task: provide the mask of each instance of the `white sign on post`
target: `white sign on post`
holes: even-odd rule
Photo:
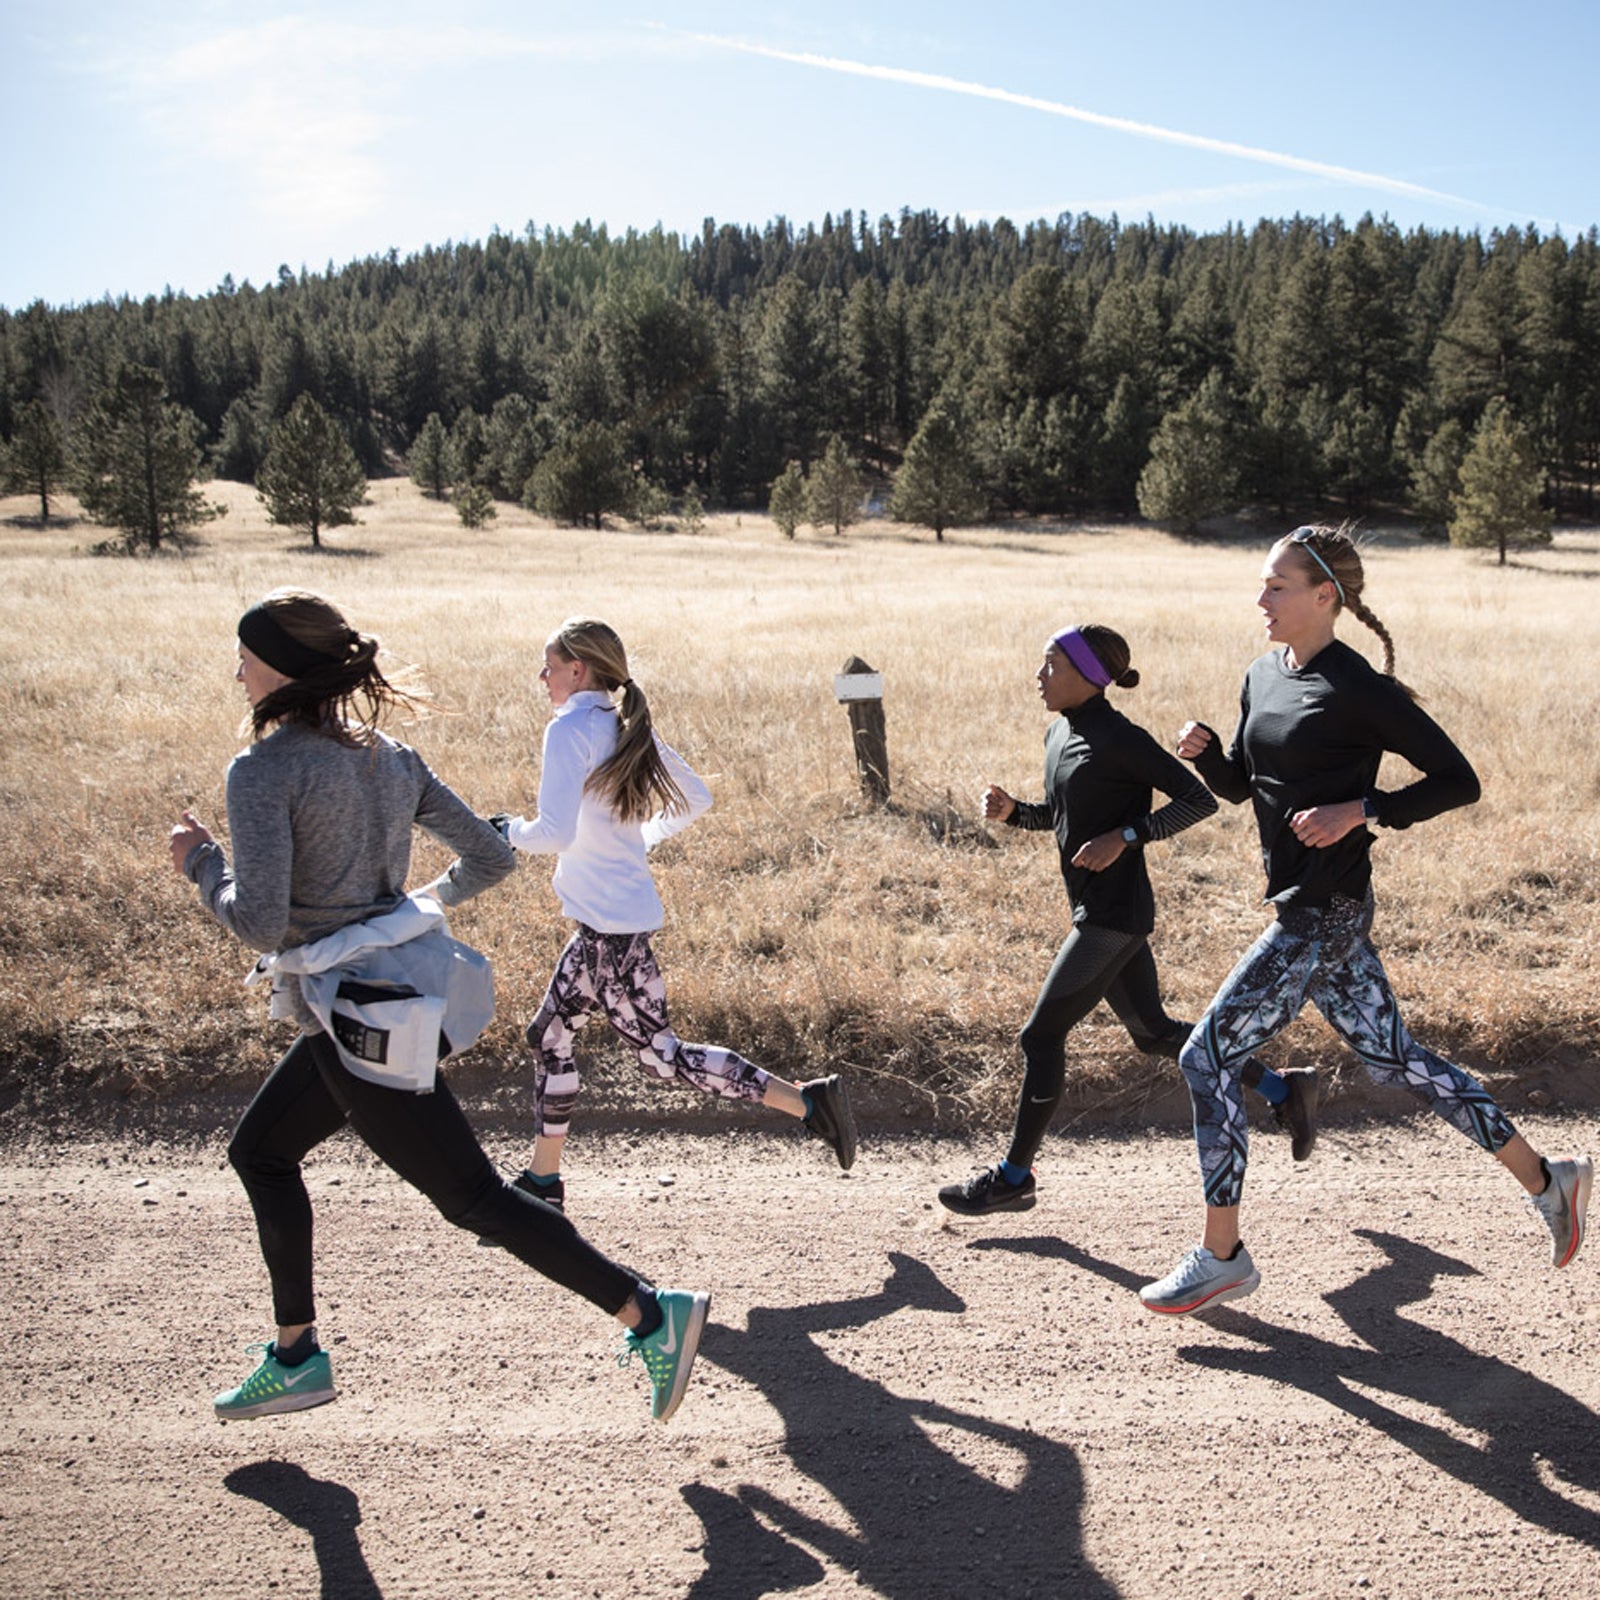
[[[868,673],[839,674],[834,677],[835,700],[841,704],[853,701],[878,700],[883,699],[883,674],[878,672]]]

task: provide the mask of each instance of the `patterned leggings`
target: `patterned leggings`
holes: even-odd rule
[[[1287,908],[1239,961],[1186,1043],[1178,1061],[1191,1089],[1195,1131],[1206,1204],[1225,1208],[1239,1204],[1249,1149],[1239,1073],[1243,1059],[1288,1027],[1309,999],[1364,1063],[1373,1081],[1406,1089],[1487,1151],[1498,1151],[1516,1134],[1513,1125],[1489,1094],[1467,1073],[1417,1044],[1404,1027],[1390,983],[1369,937],[1374,904],[1370,894],[1364,903],[1336,896],[1327,908]]]
[[[636,1051],[642,1071],[663,1080],[678,1079],[704,1091],[733,1099],[760,1101],[770,1074],[725,1047],[682,1042],[669,1026],[664,983],[647,933],[602,934],[581,924],[563,952],[538,1013],[525,1033],[536,1054],[534,1089],[536,1125],[541,1136],[564,1137],[581,1085],[574,1054],[575,1033],[596,1010],[603,1011],[612,1028]]]

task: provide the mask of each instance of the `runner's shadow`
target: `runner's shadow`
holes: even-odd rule
[[[314,1478],[296,1463],[269,1460],[255,1462],[231,1471],[222,1482],[232,1492],[257,1501],[310,1534],[320,1573],[322,1600],[382,1600],[382,1594],[362,1553],[356,1531],[362,1519],[357,1495],[340,1483]]]
[[[892,1270],[881,1291],[854,1299],[783,1309],[753,1307],[744,1333],[718,1325],[708,1330],[700,1357],[757,1386],[782,1418],[786,1460],[830,1495],[840,1515],[826,1519],[751,1482],[738,1487],[747,1522],[733,1521],[726,1497],[684,1496],[705,1522],[707,1570],[692,1593],[704,1596],[757,1594],[781,1543],[784,1575],[799,1582],[808,1550],[873,1594],[916,1600],[971,1596],[992,1587],[998,1570],[1006,1594],[1071,1594],[1075,1600],[1113,1600],[1118,1590],[1087,1561],[1082,1540],[1083,1480],[1075,1451],[1024,1427],[998,1422],[934,1399],[901,1395],[832,1358],[820,1338],[906,1312],[904,1348],[917,1355],[919,1315],[960,1313],[966,1306],[923,1262],[892,1252]],[[910,1381],[922,1388],[945,1388],[962,1380],[962,1365],[929,1357],[912,1365]]]
[[[1257,1376],[1300,1389],[1380,1431],[1444,1472],[1498,1500],[1525,1521],[1600,1549],[1600,1515],[1562,1492],[1562,1485],[1600,1495],[1600,1417],[1564,1390],[1398,1313],[1401,1307],[1427,1298],[1437,1277],[1477,1275],[1468,1264],[1391,1234],[1360,1229],[1389,1259],[1385,1265],[1325,1297],[1365,1348],[1276,1326],[1226,1307],[1215,1312],[1211,1325],[1259,1344],[1258,1351],[1206,1346],[1181,1349],[1179,1357],[1197,1365]],[[1454,1426],[1415,1419],[1375,1398],[1373,1391],[1427,1406]]]
[[[1012,1253],[1035,1255],[1045,1259],[1061,1260],[1095,1275],[1120,1288],[1136,1292],[1150,1278],[1101,1259],[1062,1239],[1051,1237],[1031,1237],[1004,1236],[974,1240],[969,1247],[975,1250],[998,1250]]]

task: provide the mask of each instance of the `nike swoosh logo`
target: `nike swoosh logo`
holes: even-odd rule
[[[290,1372],[286,1372],[283,1381],[286,1388],[292,1388],[304,1379],[311,1376],[310,1365],[307,1363],[301,1367]]]
[[[678,1347],[678,1339],[676,1325],[671,1316],[667,1316],[667,1332],[669,1337],[663,1339],[661,1349],[663,1353],[670,1356],[677,1353]]]
[[[1052,1096],[1044,1096],[1042,1097],[1030,1097],[1030,1103],[1040,1104],[1049,1102],[1055,1098]]]

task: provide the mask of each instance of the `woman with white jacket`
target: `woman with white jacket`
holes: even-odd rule
[[[845,1086],[836,1074],[799,1085],[777,1077],[723,1046],[683,1042],[669,1025],[663,979],[650,941],[664,914],[646,859],[652,846],[684,829],[711,806],[710,791],[680,756],[655,735],[645,695],[631,677],[621,638],[603,621],[578,616],[565,621],[546,644],[541,678],[555,713],[544,734],[537,816],[493,818],[515,850],[558,856],[553,882],[565,915],[577,923],[526,1037],[535,1052],[536,1138],[532,1164],[516,1183],[549,1204],[564,1205],[560,1163],[580,1083],[574,1055],[574,1030],[598,1010],[633,1050],[644,1072],[661,1081],[676,1079],[722,1097],[760,1102],[797,1119],[832,1147],[842,1169],[855,1161],[856,1132]]]

